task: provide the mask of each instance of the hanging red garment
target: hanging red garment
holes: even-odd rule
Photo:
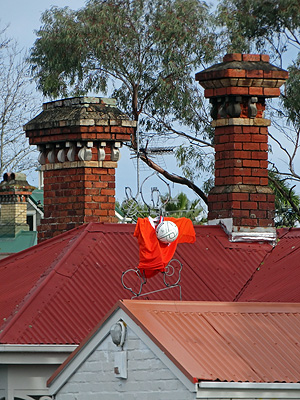
[[[165,268],[173,257],[178,243],[195,243],[195,231],[192,222],[187,218],[177,218],[167,217],[163,220],[174,222],[177,226],[179,232],[176,240],[168,244],[159,241],[156,236],[154,220],[150,217],[146,218],[140,218],[138,219],[134,235],[138,239],[139,249],[139,263],[138,268],[145,277],[149,278],[155,275],[159,272],[164,272]]]

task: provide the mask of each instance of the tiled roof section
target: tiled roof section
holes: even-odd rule
[[[299,288],[300,284],[300,229],[293,228],[289,230],[283,229],[279,231],[279,241],[270,254],[266,258],[247,285],[239,298],[239,301],[259,301],[282,302],[300,302],[300,292]]]
[[[23,343],[66,344],[79,343],[119,299],[131,297],[130,292],[124,289],[121,283],[122,272],[138,265],[138,242],[133,236],[135,225],[92,223],[65,233],[0,262],[0,343]],[[232,301],[253,274],[257,266],[271,249],[270,245],[252,244],[231,244],[221,227],[213,226],[195,226],[196,242],[192,244],[179,244],[175,256],[183,263],[182,284],[182,300]],[[170,300],[179,300],[179,292],[176,288],[147,296],[151,299]],[[146,292],[162,287],[162,275],[149,279],[145,287]]]
[[[148,335],[191,381],[207,381],[260,382],[268,383],[283,382],[296,383],[300,381],[300,366],[299,362],[300,352],[299,344],[300,336],[300,304],[274,303],[178,302],[137,301],[124,301],[119,305]]]

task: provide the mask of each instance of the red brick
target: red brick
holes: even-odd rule
[[[264,88],[264,96],[269,97],[279,97],[280,95],[280,89],[278,88]]]
[[[223,58],[223,62],[226,63],[224,62],[238,61],[242,61],[242,54],[240,53],[228,53],[230,54],[226,54]]]
[[[246,77],[249,78],[262,78],[264,77],[263,70],[247,70],[246,73]]]
[[[102,189],[101,194],[109,196],[114,196],[115,194],[115,190],[113,189]]]
[[[259,134],[255,134],[253,135],[252,136],[252,141],[255,142],[263,143],[267,143],[267,136],[265,135]]]
[[[241,207],[241,202],[237,201],[233,201],[230,203],[226,203],[228,204],[228,208],[233,209],[240,209]]]
[[[252,176],[264,177],[268,177],[268,170],[266,169],[261,169],[253,168],[252,171]]]
[[[238,134],[242,133],[242,126],[236,125],[232,125],[234,126],[228,126],[224,127],[224,133],[229,134]]]
[[[255,210],[259,207],[258,206],[257,202],[251,201],[244,201],[242,202],[241,203],[241,209],[246,209]]]
[[[254,227],[258,226],[258,220],[256,219],[246,218],[242,218],[241,223],[242,226],[249,226]]]
[[[248,87],[228,87],[225,94],[230,95],[239,95],[243,96],[243,95],[247,96],[248,94]],[[223,95],[221,93],[220,91],[220,94],[218,93],[217,92],[219,89],[215,89],[216,91],[216,95],[219,96]],[[221,89],[225,89],[227,88],[223,88]]]
[[[259,151],[255,151],[251,152],[251,158],[254,159],[263,160],[267,160],[268,158],[268,154],[267,152]]]
[[[204,92],[204,96],[207,98],[214,97],[215,93],[214,95],[214,89],[205,89]]]
[[[226,177],[225,180],[225,184],[228,185],[241,184],[243,183],[243,179],[239,176],[237,177]]]
[[[251,177],[246,176],[242,178],[242,182],[243,184],[258,185],[260,184],[260,179],[259,177],[255,177],[249,176]]]
[[[243,150],[260,150],[260,145],[262,144],[255,142],[253,143],[243,143]]]
[[[232,193],[228,194],[229,201],[230,200],[243,201],[248,201],[249,199],[249,194],[247,193]]]
[[[267,198],[266,194],[260,193],[253,193],[251,194],[250,195],[250,200],[252,201],[256,201],[265,202]]]
[[[243,160],[243,167],[245,167],[256,168],[261,166],[260,163],[262,161],[256,160],[252,160],[253,159],[249,160]]]
[[[270,58],[269,55],[263,54],[260,55],[261,61],[265,62],[269,62]]]
[[[262,210],[272,210],[274,208],[274,204],[267,202],[259,202],[258,208]]]
[[[263,94],[263,88],[261,87],[249,87],[249,95],[254,96],[262,96]]]
[[[268,194],[267,197],[267,201],[270,202],[275,202],[275,194]]]
[[[251,176],[251,169],[249,168],[232,168],[231,172],[230,170],[230,175],[239,176]]]
[[[261,56],[258,54],[243,54],[242,56],[242,60],[244,61],[259,62],[261,60]]]
[[[268,151],[269,149],[268,143],[260,143],[260,150],[264,151]]]
[[[230,68],[228,69],[223,71],[223,77],[226,78],[224,77],[231,78],[229,77],[236,78],[244,78],[245,76],[245,70],[241,69],[230,69]]]
[[[242,210],[234,209],[236,210],[232,210],[232,216],[235,217],[245,217],[245,218],[249,217],[250,213],[249,210]]]
[[[221,186],[225,185],[225,178],[221,177],[223,178],[218,177],[220,178],[215,178],[215,186]]]
[[[268,167],[268,161],[266,160],[260,160],[259,163],[260,168],[264,168],[267,169]]]
[[[245,143],[246,142],[251,142],[252,140],[252,136],[250,134],[246,134],[245,133],[241,134],[235,134],[231,135],[231,140],[237,142]]]
[[[227,91],[228,88],[217,88],[215,89],[214,90],[214,96],[222,96],[226,95]]]
[[[266,213],[266,211],[258,210],[254,210],[250,212],[250,218],[260,219],[261,218],[266,218],[267,211]]]
[[[227,135],[223,134],[219,136],[215,136],[215,143],[218,144],[227,143],[229,140],[229,135]]]
[[[260,185],[265,186],[269,185],[268,184],[268,178],[260,178]]]
[[[274,221],[269,219],[259,219],[259,226],[264,227],[270,227],[274,226]]]

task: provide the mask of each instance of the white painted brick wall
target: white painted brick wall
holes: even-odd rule
[[[56,395],[56,400],[116,400],[120,399],[125,400],[195,400],[195,393],[191,393],[176,377],[154,354],[132,331],[128,328],[126,342],[124,348],[127,352],[128,364],[128,379],[124,380],[114,376],[114,356],[115,352],[120,350],[112,343],[110,336],[106,338],[94,352],[89,357]]]

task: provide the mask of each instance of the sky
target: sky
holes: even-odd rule
[[[73,9],[78,9],[84,6],[86,2],[85,0],[16,0],[14,1],[0,0],[0,19],[1,27],[8,25],[7,35],[16,40],[21,48],[28,49],[32,46],[36,38],[34,31],[40,28],[41,22],[40,20],[42,12],[53,6],[63,7],[68,6]],[[131,155],[124,146],[121,150],[121,159],[118,164],[116,172],[116,196],[117,200],[122,201],[125,196],[125,187],[129,186],[134,194],[138,194],[137,181],[137,171]],[[160,159],[162,166],[166,167],[169,172],[181,175],[181,170],[177,167],[174,155],[168,155]],[[184,191],[191,200],[197,197],[191,190],[181,185],[170,183],[171,195],[176,196],[179,192]],[[147,185],[150,181],[152,186],[158,186],[163,193],[169,190],[165,184],[160,185],[160,180],[155,177],[151,177],[151,179],[147,180]],[[145,168],[142,163],[139,181],[142,183],[148,176],[152,174],[152,170]],[[30,183],[36,186],[38,181],[37,174],[32,174]],[[277,158],[276,153],[269,156],[280,160],[281,153]],[[171,141],[170,146],[175,145]],[[284,64],[284,69],[288,66]],[[150,189],[147,188],[148,193]]]
[[[2,28],[8,25],[7,32],[7,36],[17,41],[20,47],[26,50],[31,48],[36,38],[35,32],[41,25],[41,16],[44,11],[54,6],[63,7],[67,6],[76,10],[85,6],[86,0],[16,0],[14,1],[0,0],[0,23]],[[122,201],[125,197],[125,186],[130,187],[135,197],[138,192],[137,185],[137,178],[136,161],[132,160],[132,156],[126,147],[121,148],[121,156],[116,173],[116,196],[117,200]],[[141,164],[139,180],[141,184],[146,178],[146,182],[144,186],[145,195],[148,203],[150,200],[150,187],[158,187],[162,194],[168,192],[168,187],[161,180],[154,176],[148,179],[147,178],[154,172]],[[177,166],[173,155],[167,155],[161,160],[162,166],[167,167],[168,171],[172,173],[181,174],[180,170]],[[179,192],[184,191],[192,200],[197,197],[193,191],[178,184],[174,184],[170,183],[171,196],[176,196]],[[37,173],[33,173],[28,178],[29,184],[38,185],[38,180]],[[170,147],[175,143],[170,142]]]

